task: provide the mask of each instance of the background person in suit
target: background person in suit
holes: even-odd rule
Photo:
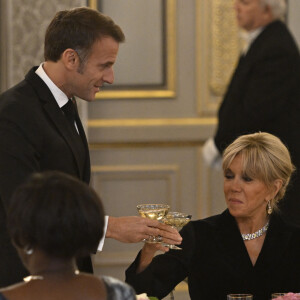
[[[130,300],[136,300],[135,291],[126,284],[114,278],[105,276],[94,276],[90,274],[78,272],[76,265],[76,257],[93,253],[97,248],[100,240],[103,235],[104,217],[104,211],[102,203],[94,190],[74,177],[57,171],[49,171],[34,174],[23,184],[17,188],[12,197],[7,219],[10,236],[24,265],[29,271],[31,275],[23,282],[0,290],[0,299],[19,300],[62,299],[83,300],[96,299],[119,300],[125,299]]]
[[[247,47],[244,49],[218,112],[218,126],[214,137],[209,139],[204,145],[203,154],[205,160],[210,166],[218,165],[221,160],[221,155],[226,146],[230,144],[234,139],[243,134],[260,131],[269,132],[279,137],[288,147],[294,164],[299,171],[296,171],[284,200],[281,204],[281,210],[288,220],[300,225],[300,137],[299,133],[300,127],[300,62],[299,51],[293,38],[286,26],[280,19],[284,18],[286,10],[285,0],[236,0],[235,7],[238,25],[246,31]]]
[[[114,23],[112,19],[95,10],[85,7],[57,12],[47,29],[45,37],[44,50],[45,62],[29,71],[24,80],[4,93],[0,97],[0,246],[0,286],[5,286],[20,281],[28,274],[18,257],[10,241],[6,228],[6,211],[9,206],[11,196],[15,189],[32,173],[48,170],[58,170],[74,176],[87,183],[90,179],[90,161],[87,140],[77,112],[72,100],[76,96],[87,101],[93,101],[96,94],[104,83],[112,84],[114,80],[113,66],[116,60],[120,42],[124,42],[124,35],[120,27]],[[106,236],[124,242],[138,242],[150,235],[159,235],[166,239],[171,238],[180,243],[181,238],[176,231],[154,220],[133,216],[132,217],[108,218]],[[89,256],[78,260],[78,266],[81,271],[92,272],[92,264]]]

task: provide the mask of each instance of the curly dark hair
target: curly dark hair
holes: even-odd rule
[[[84,256],[95,252],[103,235],[104,221],[104,211],[103,206],[99,197],[94,190],[84,183],[69,175],[56,171],[48,171],[46,172],[33,174],[26,182],[17,188],[12,197],[8,211],[7,220],[8,229],[12,240],[15,245],[20,248],[29,247],[33,248],[37,247],[49,255],[58,258],[68,258]]]

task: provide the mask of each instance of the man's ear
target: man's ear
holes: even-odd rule
[[[80,62],[79,59],[79,57],[76,51],[70,48],[68,48],[62,53],[61,58],[62,61],[66,68],[71,71],[72,70],[77,70],[78,67]]]
[[[273,13],[271,6],[267,4],[268,5],[265,5],[264,9],[264,13],[265,21],[266,23],[270,23],[274,18]]]

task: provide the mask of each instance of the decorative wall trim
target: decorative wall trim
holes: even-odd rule
[[[102,143],[90,143],[89,145],[89,149],[92,150],[101,150],[110,148],[115,149],[124,149],[128,148],[132,149],[143,148],[143,149],[156,147],[155,148],[172,148],[193,147],[199,147],[203,145],[203,141],[198,140],[200,141],[181,141],[167,142],[163,141],[151,142],[128,142]]]
[[[170,142],[177,142],[178,144],[189,142],[189,143],[202,142],[214,134],[215,129],[217,122],[216,118],[176,118],[172,119],[118,119],[88,120],[89,141],[91,144],[130,143],[160,143],[161,145]]]
[[[197,110],[199,115],[215,115],[232,74],[238,57],[239,49],[238,29],[235,19],[233,7],[234,0],[212,0],[208,1],[204,0],[196,0],[196,70],[197,92],[198,105]]]
[[[83,0],[66,0],[62,1],[56,0],[49,1],[43,0],[36,1],[32,0],[21,1],[17,0],[11,0],[7,1],[1,1],[1,24],[5,24],[1,30],[5,31],[2,36],[1,47],[5,48],[4,53],[6,54],[5,61],[6,68],[1,70],[1,77],[4,70],[6,89],[21,81],[32,66],[40,64],[44,60],[43,55],[43,47],[45,32],[48,25],[57,11],[83,5],[87,2]]]
[[[178,165],[112,165],[102,166],[92,165],[91,170],[93,175],[92,178],[92,185],[97,189],[96,179],[102,181],[107,181],[131,179],[131,180],[135,179],[139,181],[142,180],[157,180],[157,179],[165,181],[167,186],[168,193],[166,201],[166,204],[168,204],[175,209],[180,209],[180,205],[177,200],[178,198],[178,191],[179,175],[180,169]]]
[[[175,89],[176,83],[176,16],[176,0],[163,0],[165,4],[165,28],[161,28],[164,32],[164,43],[165,53],[164,58],[166,67],[165,86],[157,88],[155,86],[149,89],[146,87],[143,89],[139,88],[139,89],[132,88],[128,89],[124,88],[123,87],[117,90],[103,90],[96,94],[96,99],[125,99],[148,98],[173,98],[177,95]],[[88,2],[90,7],[97,10],[97,0],[89,0]]]
[[[1,69],[0,76],[0,93],[6,90],[7,88],[6,82],[6,78],[7,70],[6,71],[7,65],[6,67],[7,61],[7,55],[6,50],[7,50],[5,46],[6,44],[4,38],[6,34],[6,17],[5,19],[6,13],[6,1],[0,1],[0,71]]]
[[[211,62],[210,85],[209,85],[211,92],[221,97],[225,91],[236,63],[236,59],[239,54],[239,49],[238,29],[234,9],[233,10],[234,1],[215,0],[209,2],[211,5],[211,9],[210,20],[212,37],[211,44]]]
[[[137,127],[144,126],[142,127],[161,126],[182,126],[205,125],[217,125],[217,118],[170,118],[168,119],[102,119],[104,120],[98,119],[92,119],[88,120],[88,128],[97,127]]]
[[[163,180],[165,183],[167,192],[165,201],[162,202],[170,205],[174,210],[180,210],[181,206],[179,202],[180,196],[179,184],[180,174],[180,167],[175,164],[160,164],[156,165],[108,165],[104,166],[100,165],[92,165],[92,179],[91,184],[96,191],[108,181],[112,182],[117,181],[122,181],[127,180],[139,182],[142,180],[153,180],[155,186],[155,180]],[[136,248],[132,251],[124,251],[116,249],[116,251],[101,252],[101,255],[96,255],[94,258],[94,264],[101,266],[128,266],[132,261],[136,254]]]
[[[0,45],[0,65],[1,69],[0,78],[0,92],[3,92],[11,86],[10,82],[11,82],[10,62],[11,60],[11,51],[9,50],[9,46],[11,43],[11,1],[0,1],[0,31],[1,29],[0,38],[1,38]]]
[[[197,170],[198,174],[197,175],[198,181],[199,183],[197,191],[198,215],[201,218],[203,218],[211,215],[211,204],[210,200],[211,198],[210,191],[212,187],[211,188],[210,179],[210,168],[206,166],[202,155],[202,148],[197,149],[197,165],[198,163]]]

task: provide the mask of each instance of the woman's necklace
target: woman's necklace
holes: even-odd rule
[[[44,276],[42,275],[30,275],[28,276],[24,278],[23,277],[23,281],[28,282],[34,280],[44,280]],[[75,270],[74,273],[76,275],[77,275],[81,272],[79,270]]]
[[[241,234],[244,241],[247,240],[252,240],[261,236],[268,230],[269,224],[269,220],[262,228],[257,231],[253,233],[243,234]]]

